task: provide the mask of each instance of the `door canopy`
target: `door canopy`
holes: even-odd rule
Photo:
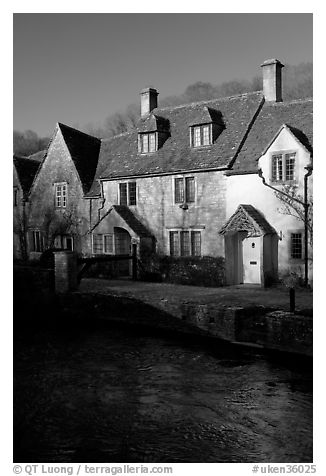
[[[233,215],[229,219],[224,225],[219,232],[219,233],[223,235],[229,233],[241,232],[242,231],[248,233],[248,236],[260,236],[268,234],[272,234],[276,233],[275,229],[271,226],[262,214],[255,208],[251,205],[241,204]]]

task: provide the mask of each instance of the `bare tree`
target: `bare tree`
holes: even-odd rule
[[[305,223],[305,215],[304,206],[295,200],[300,200],[303,204],[304,200],[302,195],[298,193],[298,185],[284,185],[281,190],[287,195],[276,192],[275,193],[276,196],[281,203],[282,204],[280,208],[278,208],[278,212],[285,215],[291,216],[304,223]],[[312,247],[313,243],[313,200],[312,196],[308,196],[308,219],[307,224],[309,236],[309,242]]]
[[[54,247],[55,240],[58,236],[67,235],[78,236],[82,236],[81,230],[86,219],[78,216],[78,214],[74,206],[68,210],[58,213],[52,208],[49,208],[45,211],[43,221],[41,226],[42,232],[43,230],[44,244],[46,249]]]

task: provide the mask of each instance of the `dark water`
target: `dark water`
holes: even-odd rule
[[[181,338],[165,338],[101,324],[91,328],[67,329],[50,329],[18,335],[15,348],[14,462],[281,462],[312,462],[312,386],[310,369],[302,361],[287,362],[266,357],[251,351],[239,352],[203,342],[186,342]]]

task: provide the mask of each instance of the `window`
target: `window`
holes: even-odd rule
[[[211,137],[211,127],[212,126],[210,124],[194,126],[191,129],[191,144],[193,147],[197,147],[211,145],[212,142]]]
[[[201,256],[201,231],[184,230],[179,231],[170,231],[169,235],[170,247],[170,256]]]
[[[65,183],[59,183],[55,184],[55,204],[57,208],[65,208],[67,204],[67,184]]]
[[[195,201],[195,177],[180,177],[176,178],[174,183],[175,187],[175,203],[189,203]]]
[[[191,234],[191,255],[194,256],[201,256],[201,232],[199,231],[192,231]]]
[[[303,255],[302,237],[303,237],[302,233],[291,233],[291,258],[296,259],[302,259]]]
[[[33,230],[31,233],[32,241],[31,245],[32,251],[37,252],[42,252],[43,250],[43,242],[41,232],[38,230]]]
[[[181,231],[180,234],[180,255],[183,256],[189,256],[190,254],[190,246],[189,235],[190,235],[189,231]]]
[[[143,154],[156,152],[155,151],[157,150],[156,133],[155,132],[151,133],[148,133],[140,134],[140,142],[139,140],[140,147],[139,152]]]
[[[13,203],[14,207],[17,207],[18,205],[18,189],[14,188],[13,193]]]
[[[114,243],[113,234],[93,234],[92,236],[93,254],[114,254]]]
[[[291,181],[295,179],[295,152],[292,153],[276,154],[272,156],[272,172],[271,174],[273,182],[278,182]]]
[[[178,256],[180,255],[180,251],[179,232],[177,231],[170,231],[170,235],[169,233],[170,239],[170,255],[173,256]]]
[[[57,248],[61,248],[66,250],[73,251],[74,247],[74,241],[72,236],[68,235],[56,235],[54,241],[54,247]]]
[[[137,201],[136,182],[128,182],[123,183],[119,183],[119,191],[120,199],[119,201],[120,205],[137,205]]]

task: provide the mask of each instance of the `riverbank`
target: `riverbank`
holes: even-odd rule
[[[171,328],[178,331],[198,333],[211,336],[241,345],[250,345],[269,350],[273,350],[311,356],[313,351],[312,332],[312,292],[307,290],[296,290],[296,313],[289,312],[289,292],[283,288],[272,288],[266,289],[256,286],[236,286],[221,288],[209,288],[156,283],[148,283],[117,280],[85,279],[81,282],[78,292],[73,294],[74,306],[82,307],[93,302],[104,318],[110,318],[111,314],[118,315],[121,320],[127,319],[130,323],[166,329]]]

